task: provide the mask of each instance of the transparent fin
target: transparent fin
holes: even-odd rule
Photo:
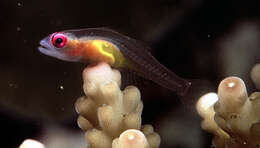
[[[136,72],[137,74],[154,82],[177,93],[178,95],[182,96],[186,94],[191,85],[192,84],[188,81],[179,77],[171,71],[166,68],[166,67],[162,65],[158,62],[151,56],[149,60],[147,61],[142,60],[144,59],[137,59],[133,62],[134,64],[133,69],[138,72]]]

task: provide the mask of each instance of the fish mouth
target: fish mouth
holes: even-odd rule
[[[44,38],[39,42],[40,46],[38,46],[38,50],[42,53],[45,54],[45,52],[49,52],[53,51],[53,48],[50,43],[49,36],[48,36]]]
[[[53,56],[53,53],[56,51],[54,51],[49,43],[49,42],[48,38],[44,38],[46,39],[41,40],[39,44],[41,45],[38,47],[38,49],[41,53],[49,56]]]
[[[49,50],[50,48],[50,47],[47,40],[46,39],[42,39],[44,40],[41,40],[39,44],[41,45],[37,48],[46,49],[44,50]]]

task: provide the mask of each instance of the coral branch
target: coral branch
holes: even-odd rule
[[[120,90],[121,80],[121,76],[119,71],[111,69],[109,65],[105,63],[99,63],[101,64],[87,67],[83,72],[83,82],[84,80],[83,88],[86,95],[78,99],[75,104],[75,109],[79,115],[78,122],[79,127],[86,132],[86,138],[88,143],[91,148],[112,148],[112,142],[114,139],[113,148],[132,147],[141,148],[158,148],[160,144],[160,136],[154,132],[152,126],[147,125],[143,128],[145,135],[141,131],[141,116],[143,108],[140,91],[134,86],[128,86],[122,91]]]
[[[208,103],[210,99],[213,99],[208,95],[202,96],[199,100],[197,104],[197,110],[199,114],[203,117],[202,128],[214,134],[213,144],[218,148],[223,148],[227,147],[232,148],[243,148],[245,147],[256,148],[260,147],[260,109],[260,93],[256,92],[252,94],[248,97],[246,88],[244,82],[240,78],[236,77],[229,77],[220,82],[218,90],[218,94],[214,95],[216,102],[213,109],[213,103]]]

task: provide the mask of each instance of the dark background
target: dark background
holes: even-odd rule
[[[0,41],[1,45],[0,64],[0,117],[2,144],[9,148],[17,147],[26,138],[40,139],[44,132],[44,126],[54,125],[64,129],[79,131],[76,122],[77,115],[74,110],[74,103],[79,96],[83,95],[81,73],[86,64],[64,62],[41,54],[37,49],[40,40],[45,36],[53,32],[68,29],[99,27],[109,27],[129,36],[145,42],[153,48],[153,55],[163,64],[182,77],[190,79],[194,82],[195,89],[188,97],[180,98],[175,93],[148,82],[139,85],[144,103],[143,123],[152,123],[161,136],[162,140],[161,147],[165,148],[172,147],[176,148],[211,147],[211,136],[200,128],[200,118],[194,109],[194,102],[204,93],[217,90],[218,83],[227,76],[235,75],[243,78],[250,92],[255,90],[249,76],[250,70],[254,63],[259,62],[260,56],[259,47],[259,18],[260,14],[259,3],[255,0],[246,1],[240,0],[159,0],[155,1],[151,0],[83,0],[66,1],[62,0],[1,0],[0,5],[1,11],[0,18],[1,32]]]

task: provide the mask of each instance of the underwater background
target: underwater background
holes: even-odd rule
[[[211,135],[201,130],[200,119],[195,110],[194,103],[202,95],[210,91],[216,91],[219,82],[227,76],[240,76],[245,82],[249,92],[256,91],[249,77],[250,70],[254,64],[260,62],[260,32],[259,21],[260,13],[259,6],[260,2],[253,0],[248,1],[236,0],[223,1],[217,0],[135,0],[115,1],[97,0],[76,0],[72,1],[52,0],[37,1],[29,0],[2,0],[0,4],[1,12],[0,17],[2,29],[0,39],[1,43],[0,66],[0,115],[2,138],[2,145],[7,148],[18,147],[24,139],[31,138],[36,139],[44,135],[48,135],[48,131],[64,131],[57,135],[53,136],[53,141],[60,141],[70,133],[80,133],[76,120],[77,116],[74,107],[74,101],[83,94],[82,85],[82,71],[87,64],[65,62],[43,55],[38,51],[39,41],[45,36],[56,31],[71,29],[98,27],[106,27],[114,29],[133,38],[143,41],[153,49],[152,53],[158,61],[183,78],[191,79],[194,83],[195,89],[193,93],[184,100],[174,93],[151,82],[145,81],[136,85],[141,91],[144,108],[142,116],[143,123],[151,123],[160,135],[162,140],[160,148],[206,148],[211,146]],[[73,140],[80,148],[86,147],[81,141],[74,137],[79,141]]]

